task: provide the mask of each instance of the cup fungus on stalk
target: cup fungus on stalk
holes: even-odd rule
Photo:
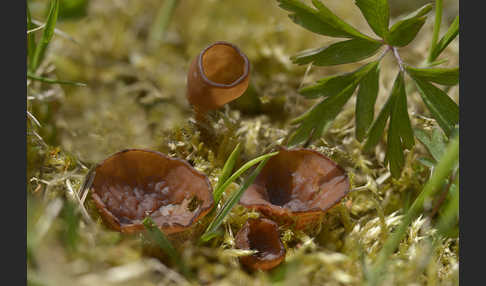
[[[324,212],[339,202],[349,191],[349,181],[343,169],[330,159],[316,151],[304,148],[292,149],[281,147],[280,152],[269,160],[253,183],[245,192],[240,200],[240,204],[248,208],[255,209],[267,217],[281,224],[290,225],[299,230],[307,230],[312,229],[319,224]]]
[[[93,191],[92,197],[103,218],[111,228],[124,233],[134,233],[144,229],[142,222],[146,216],[150,216],[160,229],[166,234],[178,233],[190,228],[193,224],[207,214],[213,205],[212,188],[208,179],[205,175],[194,169],[190,164],[183,160],[169,157],[159,152],[137,149],[129,149],[117,153],[107,158],[94,169],[94,178],[91,185]]]
[[[252,270],[269,270],[279,265],[284,260],[286,252],[284,245],[280,239],[280,235],[278,229],[278,225],[274,222],[268,219],[262,218],[250,218],[243,226],[236,235],[235,240],[236,247],[240,249],[251,250],[256,250],[257,253],[239,258],[241,263]]]
[[[188,100],[193,106],[196,113],[196,117],[202,117],[207,111],[220,108],[225,104],[241,96],[247,89],[249,82],[250,66],[249,61],[245,54],[238,49],[235,45],[227,42],[216,42],[203,49],[201,52],[192,62],[187,77],[187,91],[186,95]]]

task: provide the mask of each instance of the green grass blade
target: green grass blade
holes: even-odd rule
[[[223,193],[228,186],[233,182],[247,170],[254,165],[260,162],[277,154],[279,153],[277,152],[272,152],[274,153],[269,153],[261,156],[249,161],[246,163],[241,167],[230,177],[223,183],[218,187],[217,187],[213,193],[215,203],[214,204],[216,207],[219,202]]]
[[[237,190],[231,196],[220,211],[215,217],[208,227],[205,232],[200,239],[204,242],[208,241],[212,238],[215,237],[214,234],[222,223],[224,219],[229,213],[231,210],[239,201],[244,192],[253,182],[264,166],[271,157],[267,156],[263,161],[261,161],[257,167],[245,181],[243,185]],[[279,152],[275,152],[276,153],[270,153],[271,154],[275,155]]]
[[[456,136],[447,147],[446,151],[434,170],[432,175],[425,185],[422,191],[407,212],[398,228],[396,229],[386,241],[379,253],[375,262],[370,272],[370,278],[367,282],[367,285],[378,285],[383,273],[386,271],[387,260],[394,253],[402,239],[406,236],[407,230],[410,224],[423,210],[428,201],[430,201],[436,193],[440,191],[446,179],[454,169],[459,160],[459,136]]]
[[[144,225],[150,238],[152,238],[157,244],[169,257],[172,261],[179,269],[185,277],[190,277],[191,275],[187,267],[173,246],[162,231],[160,230],[150,217],[146,217],[142,222]]]
[[[29,65],[32,62],[34,55],[36,47],[35,38],[35,34],[33,33],[28,33],[27,36],[27,57]],[[27,31],[31,30],[37,27],[36,26],[36,25],[32,23],[32,20],[30,10],[27,2],[26,4],[27,8]]]
[[[237,145],[230,155],[226,161],[221,174],[216,185],[215,190],[219,189],[221,186],[227,179],[231,174],[233,170],[235,164],[240,154],[241,148],[241,143],[238,143]]]
[[[34,75],[29,72],[27,72],[27,78],[28,78],[39,81],[52,84],[63,84],[79,86],[87,86],[86,84],[78,82],[68,81],[52,79],[38,76]]]
[[[159,10],[154,22],[150,30],[149,35],[149,43],[153,46],[155,46],[163,41],[164,38],[171,19],[178,4],[180,0],[166,0],[163,4]]]
[[[55,26],[57,21],[59,9],[59,0],[51,0],[50,3],[50,7],[48,16],[44,30],[41,38],[39,42],[36,47],[32,61],[31,60],[30,71],[33,72],[37,69],[44,57],[47,48],[54,34]]]
[[[436,225],[436,228],[441,235],[446,236],[452,227],[457,224],[457,218],[459,214],[459,172],[455,176],[454,182],[455,188],[452,189],[452,193],[450,195],[450,199],[445,207],[444,211]]]
[[[440,28],[442,20],[443,4],[442,6],[443,1],[441,0],[436,0],[435,3],[435,20],[434,24],[433,33],[430,49],[429,56],[427,62],[432,62],[433,55],[433,51],[434,51],[437,44],[438,39],[440,31]]]
[[[328,66],[344,64],[360,61],[374,55],[383,44],[358,38],[339,42],[330,45],[330,46],[312,50],[304,51],[290,58],[293,62],[293,63],[301,65],[311,63],[317,66]]]

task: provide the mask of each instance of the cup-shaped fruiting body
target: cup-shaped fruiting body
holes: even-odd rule
[[[281,224],[286,224],[300,230],[306,230],[315,227],[320,221],[325,211],[339,202],[349,191],[349,181],[343,169],[327,157],[316,151],[304,148],[296,149],[289,149],[281,147],[279,153],[268,161],[253,183],[245,192],[239,203],[248,208],[254,209]]]
[[[274,222],[268,219],[262,218],[256,219],[249,219],[238,232],[235,238],[235,244],[237,248],[247,250],[256,250],[257,253],[239,258],[241,263],[252,270],[269,270],[279,265],[284,260],[286,252],[284,245],[280,239],[280,235],[278,229],[278,225]]]
[[[188,100],[194,107],[197,112],[204,113],[210,110],[218,109],[227,103],[241,96],[247,89],[249,82],[250,66],[248,58],[235,45],[225,42],[216,42],[207,47],[192,61],[187,78],[187,96]]]
[[[142,222],[145,217],[149,216],[165,234],[170,234],[183,231],[189,228],[209,211],[213,204],[212,188],[207,177],[193,168],[190,164],[183,160],[169,157],[161,153],[153,151],[136,149],[129,149],[117,153],[106,159],[94,169],[94,177],[91,187],[93,191],[92,197],[103,218],[111,228],[126,233],[134,233],[144,229]]]

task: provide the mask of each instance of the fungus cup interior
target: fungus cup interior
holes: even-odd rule
[[[281,146],[279,154],[271,158],[264,167],[253,183],[242,196],[240,203],[246,207],[257,209],[270,216],[283,216],[291,217],[292,215],[316,212],[322,213],[336,204],[349,192],[349,181],[343,169],[334,162],[316,151],[308,149],[287,149]]]
[[[203,49],[201,52],[192,62],[187,75],[187,91],[186,96],[200,118],[208,111],[220,108],[225,104],[239,97],[245,92],[248,87],[249,82],[250,66],[248,58],[235,45],[225,42],[216,42]]]
[[[155,223],[167,234],[181,231],[190,226],[209,211],[213,204],[212,189],[207,177],[193,168],[185,161],[167,156],[153,151],[132,149],[117,153],[108,158],[96,167],[94,179],[92,185],[93,192],[92,196],[104,219],[108,221],[111,227],[122,232],[135,232],[143,229],[142,220],[149,215]]]
[[[228,85],[233,83],[245,74],[246,64],[245,59],[235,47],[223,43],[217,44],[208,47],[202,56],[202,68],[205,75],[210,81],[220,84]]]
[[[276,266],[282,262],[285,256],[285,248],[282,242],[281,242],[277,224],[270,220],[263,218],[257,219],[249,219],[236,235],[236,247],[242,249],[258,250],[258,252],[252,255],[240,257],[240,260],[243,264],[252,269],[268,270]]]

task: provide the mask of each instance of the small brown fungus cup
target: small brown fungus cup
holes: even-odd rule
[[[290,225],[299,230],[307,230],[315,228],[320,221],[325,211],[338,203],[349,191],[349,181],[343,169],[334,162],[317,151],[303,148],[297,149],[289,149],[281,147],[279,153],[268,161],[253,183],[245,192],[240,200],[240,204],[248,208],[254,209],[281,224]]]
[[[237,248],[247,250],[256,250],[257,253],[239,258],[240,262],[251,270],[269,270],[279,265],[284,260],[286,252],[284,245],[280,239],[280,235],[278,229],[278,225],[274,222],[268,219],[262,218],[256,219],[249,219],[238,232],[235,238],[236,246]]]
[[[145,217],[150,216],[157,226],[166,234],[181,232],[189,228],[197,221],[209,212],[213,204],[212,188],[208,179],[205,175],[197,171],[184,160],[169,157],[159,152],[137,149],[129,149],[117,153],[107,158],[94,169],[94,177],[91,187],[93,191],[92,197],[103,218],[111,228],[124,233],[134,233],[144,229],[142,222]]]
[[[203,50],[192,62],[187,77],[187,95],[188,100],[194,107],[196,113],[203,114],[210,110],[218,109],[227,103],[241,96],[247,89],[249,82],[250,66],[248,58],[235,45],[225,42],[215,42]]]

